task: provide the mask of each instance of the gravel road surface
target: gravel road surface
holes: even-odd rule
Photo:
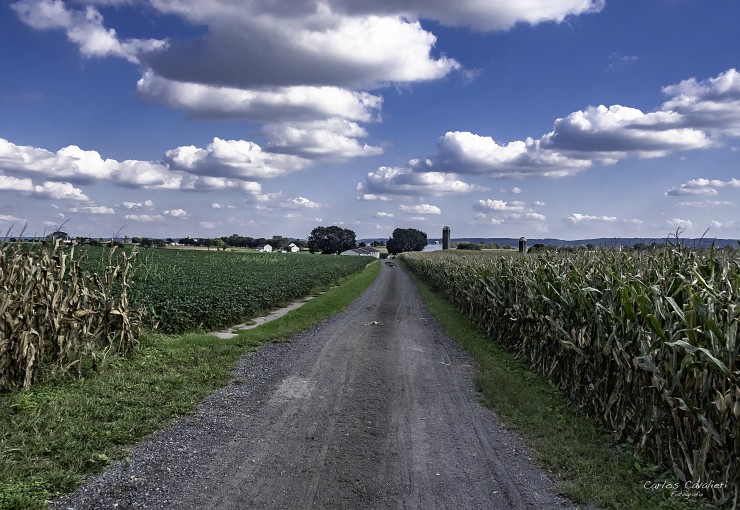
[[[290,343],[272,344],[242,359],[235,373],[237,382],[209,396],[195,412],[146,439],[132,450],[130,461],[113,463],[102,475],[89,478],[77,492],[54,503],[54,509],[310,509],[523,509],[574,508],[571,503],[553,494],[551,476],[533,464],[517,437],[503,429],[491,412],[480,405],[471,379],[474,369],[468,356],[442,332],[422,303],[414,286],[402,269],[386,262],[377,281],[346,311],[294,337]]]

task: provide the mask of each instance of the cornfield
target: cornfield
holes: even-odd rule
[[[647,253],[610,251],[502,257],[441,252],[403,255],[408,267],[438,288],[447,298],[485,330],[490,338],[503,344],[566,392],[586,413],[604,421],[622,440],[634,442],[639,454],[672,471],[681,482],[725,484],[710,491],[715,503],[737,505],[740,474],[740,343],[737,330],[740,319],[740,258],[735,253],[702,252],[676,246]]]
[[[109,252],[106,267],[98,274],[88,274],[83,271],[73,249],[67,251],[56,241],[42,244],[40,248],[25,249],[19,244],[7,244],[0,246],[0,391],[18,387],[27,388],[36,381],[61,375],[75,368],[81,373],[84,359],[94,366],[98,355],[103,349],[125,354],[136,345],[143,312],[131,309],[128,302],[129,273],[134,255],[115,254],[115,248]]]

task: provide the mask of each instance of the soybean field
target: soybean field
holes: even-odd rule
[[[404,254],[403,259],[410,269],[438,288],[448,299],[479,325],[491,339],[504,345],[561,388],[569,398],[590,415],[601,420],[624,441],[635,445],[639,453],[656,465],[674,472],[681,481],[722,481],[711,491],[716,502],[737,501],[740,470],[740,258],[737,251],[699,251],[677,246],[646,252],[624,252],[616,250],[577,253],[500,256],[477,253],[473,256],[444,252]]]
[[[253,317],[263,311],[308,294],[314,289],[328,285],[365,267],[371,260],[366,257],[349,257],[297,254],[144,249],[140,251],[134,260],[129,295],[132,306],[139,306],[147,310],[147,321],[161,332],[176,333],[197,329],[212,330],[232,325]],[[92,271],[101,271],[106,259],[107,249],[89,248],[85,254],[85,265]]]

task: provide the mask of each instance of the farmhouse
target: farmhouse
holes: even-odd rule
[[[300,251],[300,249],[295,243],[291,243],[287,246],[286,250],[292,253],[296,253]]]
[[[272,246],[268,244],[261,244],[256,247],[256,251],[261,252],[272,252],[273,250]]]
[[[372,247],[362,247],[358,248],[354,248],[341,252],[341,255],[356,256],[368,256],[373,257],[377,259],[380,258],[380,252]]]

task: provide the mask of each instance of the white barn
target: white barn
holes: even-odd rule
[[[263,244],[256,247],[256,251],[263,252],[272,252],[273,250],[272,246],[268,244]]]
[[[361,247],[359,248],[353,248],[340,253],[341,255],[354,256],[366,256],[373,257],[379,260],[380,256],[380,252],[372,247]]]

